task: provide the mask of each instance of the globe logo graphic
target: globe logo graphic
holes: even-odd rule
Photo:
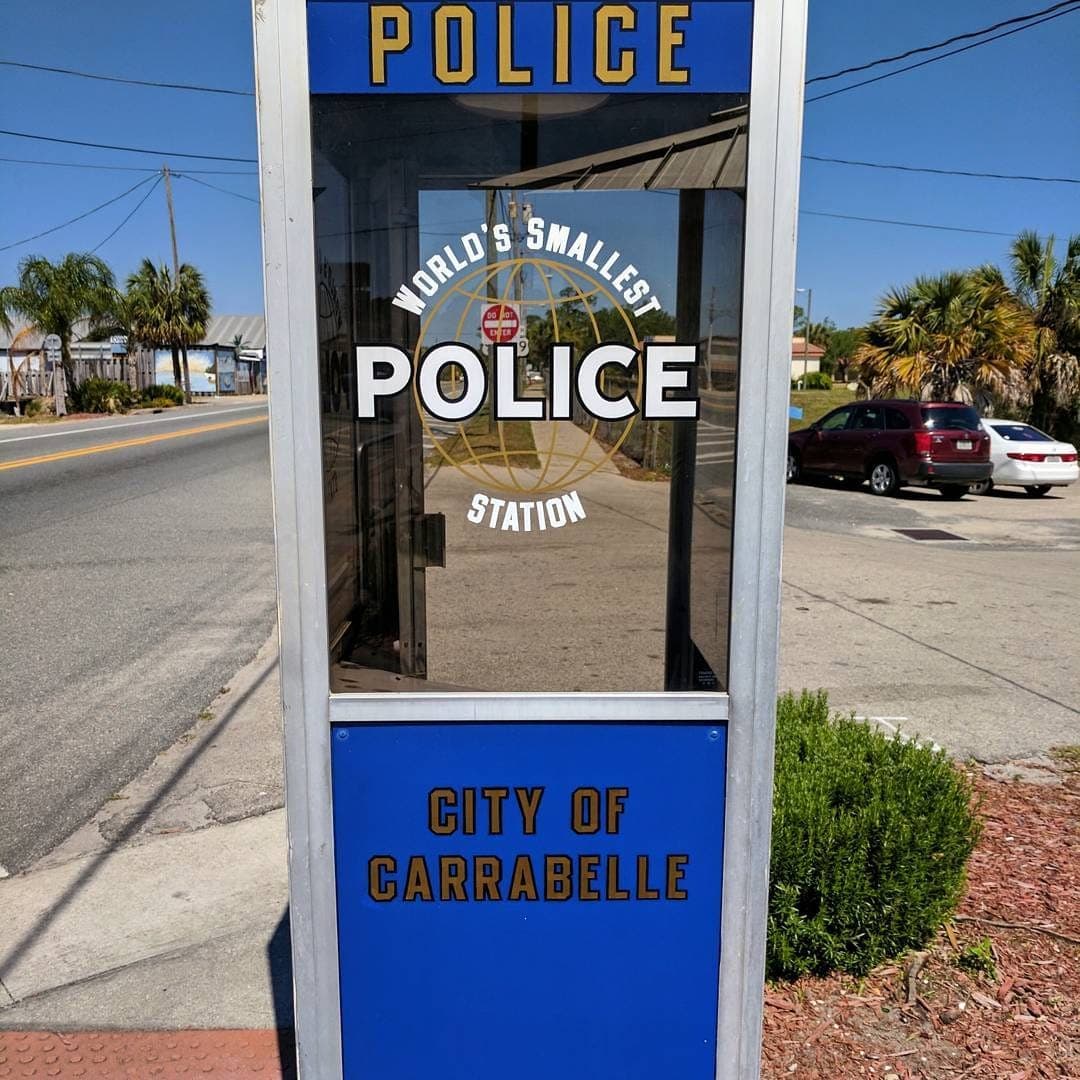
[[[583,349],[605,341],[596,313],[607,306],[617,312],[626,329],[625,341],[640,352],[641,345],[630,317],[603,280],[580,267],[541,257],[510,258],[477,268],[453,283],[425,313],[413,359],[415,370],[425,350],[440,341],[452,340],[474,345],[478,341],[482,319],[493,305],[520,304],[522,329],[531,315],[550,316],[553,344],[574,344],[576,363]],[[497,422],[493,427],[487,419],[490,397],[481,416],[454,425],[435,421],[424,411],[414,382],[414,398],[425,433],[435,449],[428,459],[435,468],[450,465],[485,489],[532,497],[571,489],[610,461],[629,435],[638,412],[620,422],[604,422],[601,442],[601,422],[574,409],[584,426],[573,421],[531,421],[536,448],[516,449],[510,428],[530,421]],[[635,378],[629,391],[640,412],[642,383],[640,354]],[[516,275],[521,275],[531,296],[511,297]],[[549,371],[548,357],[529,354],[543,373]],[[532,389],[524,397],[539,397],[540,389]],[[477,423],[486,437],[480,439]],[[571,315],[576,326],[571,332]]]

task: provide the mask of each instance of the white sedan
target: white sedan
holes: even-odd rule
[[[1048,493],[1052,487],[1069,485],[1080,478],[1077,450],[1072,444],[1057,441],[1029,424],[1005,419],[984,418],[981,422],[991,439],[990,454],[994,469],[991,479],[970,486],[972,494],[985,494],[995,486],[1021,486],[1029,496],[1040,497]]]

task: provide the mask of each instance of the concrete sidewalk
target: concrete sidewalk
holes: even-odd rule
[[[0,882],[4,929],[0,945],[0,1029],[78,1029],[287,1028],[292,1023],[287,914],[287,885],[276,642],[270,641],[202,715],[194,727],[155,761],[148,771],[117,794],[85,826],[27,872]]]

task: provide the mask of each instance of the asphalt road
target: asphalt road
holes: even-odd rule
[[[1009,488],[952,503],[928,489],[903,489],[897,498],[876,498],[865,488],[853,491],[824,483],[788,486],[782,619],[781,685],[790,689],[827,688],[834,706],[862,715],[888,717],[900,729],[932,739],[957,756],[993,761],[1042,753],[1055,746],[1080,744],[1080,667],[1076,663],[1075,630],[1080,620],[1080,484],[1036,500]],[[945,530],[962,540],[913,541],[894,531],[907,528]]]
[[[16,873],[53,848],[183,733],[216,693],[267,638],[274,621],[273,545],[265,400],[254,405],[240,401],[85,422],[0,428],[0,868]]]

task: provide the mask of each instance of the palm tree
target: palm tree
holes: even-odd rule
[[[1062,263],[1056,258],[1054,236],[1048,237],[1045,243],[1032,231],[1019,233],[1011,248],[1010,265],[1014,296],[1028,313],[1034,328],[1032,354],[1028,371],[1031,400],[1030,420],[1035,426],[1048,430],[1059,426],[1072,429],[1065,412],[1074,412],[1080,393],[1080,235],[1070,237]]]
[[[177,290],[181,330],[179,343],[182,357],[185,397],[190,404],[192,397],[187,348],[196,344],[205,336],[210,317],[211,307],[210,297],[201,273],[191,264],[180,264]]]
[[[131,335],[147,348],[171,348],[173,359],[174,384],[183,387],[188,403],[192,399],[187,349],[205,336],[210,310],[210,299],[198,269],[188,264],[181,264],[179,276],[175,281],[167,266],[157,266],[145,258],[139,268],[128,278],[126,298]]]
[[[180,328],[175,289],[171,273],[165,265],[157,266],[148,259],[144,259],[137,270],[127,279],[125,299],[129,326],[129,335],[145,347],[151,349],[170,348],[172,352],[174,385],[182,386],[179,346]]]
[[[92,254],[70,253],[56,264],[42,256],[27,256],[18,266],[18,284],[0,289],[0,325],[11,327],[11,313],[17,313],[43,334],[56,334],[61,339],[61,359],[68,387],[74,387],[74,373],[71,357],[71,343],[77,324],[84,319],[94,320],[107,317],[112,310],[116,295],[112,271],[104,261]]]
[[[880,302],[876,317],[867,329],[866,341],[856,356],[864,379],[869,382],[873,394],[904,392],[942,400],[973,397],[978,392],[999,393],[1007,388],[1030,356],[1031,320],[1002,281],[994,281],[992,271],[950,272],[938,276],[917,278],[913,284],[888,292]]]

